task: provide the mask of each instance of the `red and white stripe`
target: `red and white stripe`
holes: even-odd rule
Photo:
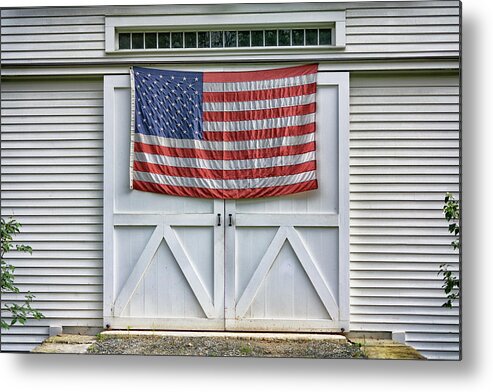
[[[211,72],[203,74],[203,106],[204,140],[177,139],[145,135],[134,133],[133,189],[183,196],[228,199],[277,196],[317,189],[315,149],[317,64],[301,66],[263,71],[237,72]]]

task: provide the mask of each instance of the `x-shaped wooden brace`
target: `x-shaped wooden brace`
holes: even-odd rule
[[[281,226],[278,230],[271,243],[266,251],[253,275],[236,306],[236,317],[240,318],[244,316],[253,301],[282,247],[285,241],[289,242],[315,289],[330,316],[333,320],[338,318],[338,306],[328,285],[323,278],[321,273],[313,259],[307,250],[306,246],[296,230],[292,227]]]
[[[133,269],[122,288],[115,302],[113,311],[115,317],[120,316],[130,301],[140,283],[144,277],[163,239],[167,244],[204,312],[208,318],[214,318],[216,313],[215,308],[209,295],[206,289],[176,233],[167,225],[157,225],[142,252]]]

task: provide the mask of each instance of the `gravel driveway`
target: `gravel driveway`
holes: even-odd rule
[[[89,354],[165,355],[182,356],[239,357],[243,356],[250,357],[286,357],[309,358],[366,358],[358,345],[352,344],[345,340],[339,341],[329,340],[257,338],[198,336],[165,336],[107,335],[103,334],[98,336],[97,340],[89,350]]]

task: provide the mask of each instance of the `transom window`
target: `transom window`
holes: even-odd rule
[[[278,47],[333,46],[333,36],[331,28],[275,28],[277,29],[253,30],[228,30],[206,31],[162,31],[128,32],[122,31],[118,32],[118,50],[147,50],[188,49],[197,48],[201,49],[220,48],[243,48]]]

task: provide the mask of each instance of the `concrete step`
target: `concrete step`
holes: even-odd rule
[[[368,359],[401,359],[422,360],[427,359],[419,353],[416,349],[402,343],[389,339],[376,339],[354,338],[350,341],[356,344],[358,344],[365,355]]]
[[[33,353],[57,353],[80,354],[86,353],[91,346],[96,342],[96,336],[79,335],[61,334],[47,338],[43,343],[32,350]]]
[[[120,331],[112,330],[103,332],[95,336],[62,334],[48,338],[31,352],[38,353],[114,354],[157,355],[237,356],[278,357],[339,358],[398,359],[409,359],[420,360],[425,358],[410,346],[385,338],[347,337],[341,334],[303,333],[206,332],[188,331]]]
[[[340,334],[290,333],[245,332],[230,332],[226,331],[222,332],[204,331],[142,331],[132,330],[130,331],[114,330],[101,332],[100,336],[140,336],[183,337],[199,337],[222,338],[236,338],[256,340],[320,340],[329,341],[337,343],[347,343],[348,341],[344,335]]]

